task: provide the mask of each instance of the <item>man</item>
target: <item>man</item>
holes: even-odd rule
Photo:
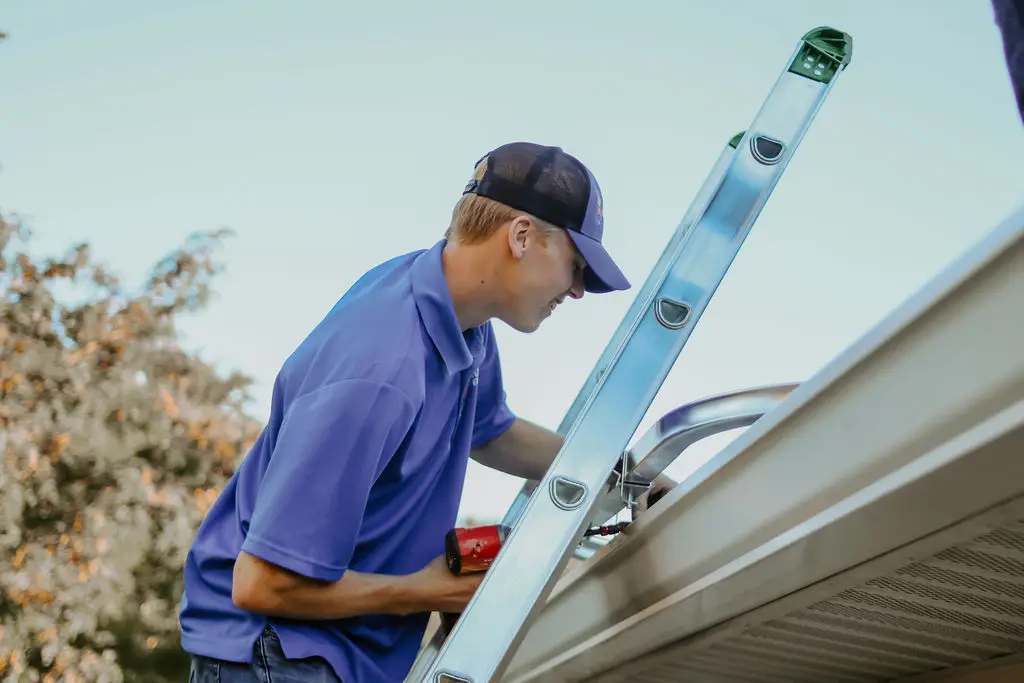
[[[455,523],[468,458],[521,478],[541,479],[562,444],[559,435],[514,416],[507,405],[491,320],[499,319],[520,332],[533,332],[566,298],[629,289],[629,282],[602,246],[603,212],[601,193],[593,175],[578,160],[557,148],[513,142],[484,156],[455,208],[448,234],[431,249],[399,256],[370,270],[352,287],[286,361],[275,382],[268,425],[201,525],[185,564],[185,589],[181,607],[182,647],[193,655],[192,682],[319,681],[374,683],[402,681],[414,661],[431,611],[461,613],[483,577],[454,577],[443,560],[445,534]]]

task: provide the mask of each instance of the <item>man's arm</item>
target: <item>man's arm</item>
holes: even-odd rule
[[[530,480],[540,480],[547,471],[562,445],[564,437],[555,432],[524,419],[517,417],[511,426],[499,436],[474,450],[471,457],[481,464],[514,476]],[[676,482],[663,474],[657,477],[652,484],[651,492],[665,492],[674,488]]]
[[[244,611],[295,619],[324,620],[342,619],[367,614],[386,614],[401,615],[433,611],[458,613],[463,610],[483,578],[483,573],[457,577],[450,573],[442,555],[420,572],[398,576],[362,573],[349,570],[336,582],[311,579],[261,559],[243,551],[234,564],[232,591],[233,602]]]
[[[546,472],[561,446],[564,440],[561,435],[517,416],[511,426],[496,438],[474,449],[471,454],[474,460],[485,466],[498,470],[510,475],[530,480],[540,480]]]
[[[259,490],[245,540],[233,568],[232,599],[241,610],[301,619],[333,619],[369,613],[403,614],[436,610],[459,611],[473,593],[475,580],[450,575],[441,556],[419,572],[402,577],[358,573],[349,567],[372,484],[407,434],[418,410],[398,388],[376,382],[353,380],[326,385],[292,402],[283,422]]]

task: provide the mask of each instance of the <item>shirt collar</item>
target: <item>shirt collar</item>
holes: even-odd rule
[[[471,339],[469,343],[459,326],[449,288],[444,276],[441,255],[447,240],[443,239],[417,257],[411,269],[412,292],[423,325],[442,358],[449,373],[454,374],[464,371],[473,365],[475,352],[480,344],[480,329],[472,329],[467,332]]]

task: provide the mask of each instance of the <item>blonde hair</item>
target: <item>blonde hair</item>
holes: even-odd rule
[[[518,210],[489,198],[470,193],[462,196],[454,207],[450,224],[445,233],[446,239],[464,244],[472,244],[484,241],[490,237],[498,228],[522,215],[528,216],[538,227],[543,240],[559,229],[559,228],[526,212]],[[473,179],[481,181],[487,169],[487,159],[483,158],[474,169]]]
[[[474,194],[467,194],[460,198],[454,207],[450,224],[445,234],[446,239],[464,244],[473,244],[486,240],[502,225],[524,213],[493,200]]]
[[[489,238],[498,228],[520,216],[527,216],[537,225],[539,233],[543,241],[561,229],[524,211],[517,210],[491,199],[474,194],[466,194],[455,205],[450,224],[445,233],[445,239],[467,245],[482,242]]]

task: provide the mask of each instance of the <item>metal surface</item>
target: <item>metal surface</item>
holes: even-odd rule
[[[483,683],[500,678],[578,544],[590,520],[603,485],[736,256],[752,226],[836,79],[823,83],[787,70],[782,74],[752,124],[753,134],[769,136],[785,145],[779,159],[768,166],[756,160],[742,141],[709,201],[663,269],[653,274],[638,296],[636,315],[625,318],[603,359],[607,359],[566,434],[564,445],[527,504],[483,582],[422,678],[433,683],[449,680]],[[653,309],[665,300],[684,303],[690,311],[684,324],[665,326]],[[790,63],[807,47],[802,41]],[[559,491],[573,495],[547,495]]]
[[[627,453],[630,473],[651,481],[660,474],[682,451],[702,439],[734,429],[749,426],[780,404],[797,387],[798,383],[785,383],[730,392],[690,403],[668,413],[646,432]]]
[[[506,683],[665,681],[859,681],[924,680],[952,667],[977,667],[1024,650],[1024,357],[1024,207],[961,258],[746,431],[601,553],[560,580],[509,668]]]
[[[663,416],[625,453],[626,476],[650,483],[690,446],[703,439],[735,429],[748,426],[779,405],[798,385],[793,382],[731,392],[710,397],[681,406]],[[602,524],[619,514],[626,507],[618,485],[618,476],[611,476],[608,481],[603,495],[596,504],[591,523],[596,525]],[[575,553],[576,558],[587,559],[608,542],[595,537],[585,538]]]
[[[824,680],[875,683],[898,681],[952,680],[957,670],[1023,653],[1024,645],[1024,498],[1018,498],[1005,509],[1021,516],[1012,522],[978,523],[983,532],[926,557],[775,618],[750,615],[741,623],[726,623],[704,637],[685,642],[603,675],[581,679],[598,683],[625,683],[637,675],[650,682],[683,680],[704,683],[727,681],[814,683]],[[1005,463],[1011,468],[1020,463],[1019,455],[1024,445],[1024,430],[1015,433],[1014,462]],[[817,595],[809,590],[803,596],[809,603]],[[1024,476],[1019,466],[1012,470],[1018,476]],[[1021,678],[1004,678],[1005,683]]]

